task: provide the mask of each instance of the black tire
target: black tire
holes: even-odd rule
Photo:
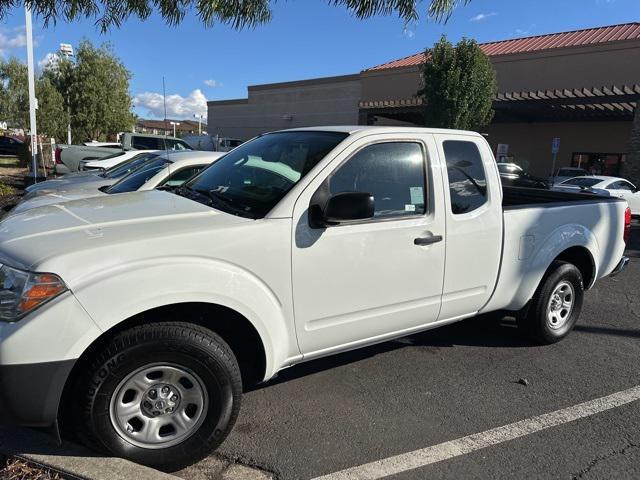
[[[112,455],[128,459],[134,462],[165,471],[176,471],[205,457],[219,446],[229,434],[236,420],[240,408],[242,389],[242,382],[239,368],[233,352],[223,339],[210,330],[189,323],[161,322],[132,328],[118,334],[89,361],[77,383],[76,390],[82,403],[82,417],[78,434],[90,447],[96,447]],[[148,447],[134,444],[124,433],[119,433],[112,419],[112,398],[122,392],[122,382],[149,366],[160,369],[162,365],[174,366],[192,374],[199,382],[201,392],[205,392],[201,412],[189,435],[176,445]],[[141,414],[142,423],[153,420],[152,416]],[[175,407],[177,413],[183,407],[187,405],[186,401]],[[161,377],[150,382],[161,382]],[[173,414],[166,413],[164,419]]]
[[[526,308],[517,315],[518,326],[529,338],[538,343],[545,344],[551,344],[560,341],[570,333],[580,315],[583,301],[584,291],[583,279],[580,270],[573,264],[561,261],[555,261],[547,271],[533,297]],[[569,283],[573,289],[572,296],[572,306],[568,311],[565,318],[560,321],[556,318],[556,324],[554,325],[548,314],[553,295],[556,288],[561,287],[563,283]]]

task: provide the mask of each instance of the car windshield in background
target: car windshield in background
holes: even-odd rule
[[[602,181],[601,179],[586,177],[580,177],[578,178],[573,178],[562,182],[562,185],[570,185],[582,187],[591,187],[598,183]]]
[[[163,158],[157,158],[159,159],[152,160],[135,170],[110,187],[104,192],[109,194],[122,193],[136,191],[150,179],[172,162]]]
[[[324,157],[349,135],[339,132],[303,131],[290,131],[267,134],[238,147],[214,163],[185,185],[186,193],[183,188],[175,192],[230,213],[251,218],[262,218],[283,198],[286,193]]]
[[[102,175],[103,177],[113,179],[120,178],[130,173],[152,159],[154,159],[159,156],[154,153],[142,153],[111,168],[106,170]]]

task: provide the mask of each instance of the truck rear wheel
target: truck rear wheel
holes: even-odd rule
[[[242,389],[240,371],[232,351],[222,338],[209,330],[187,323],[167,323],[146,324],[119,333],[96,356],[89,365],[78,387],[83,402],[80,438],[85,437],[89,443],[117,456],[161,470],[174,471],[191,464],[207,455],[221,444],[231,430],[239,412]]]
[[[551,344],[559,341],[570,333],[579,317],[581,311],[584,291],[583,280],[580,270],[574,265],[566,262],[555,261],[543,279],[527,308],[518,315],[518,326],[534,341],[544,344]]]

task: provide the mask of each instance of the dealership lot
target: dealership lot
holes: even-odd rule
[[[552,346],[536,347],[520,337],[511,319],[493,314],[388,343],[293,367],[271,382],[245,395],[243,407],[234,431],[221,448],[220,454],[268,470],[281,479],[310,479],[431,446],[576,405],[640,385],[640,296],[640,226],[635,225],[629,253],[633,260],[627,270],[615,278],[604,279],[586,296],[582,317],[574,332],[565,340]],[[480,477],[487,478],[638,478],[640,474],[640,402],[636,401],[587,417],[423,467],[402,472],[390,477],[403,479]],[[180,473],[185,479],[206,469],[204,463]]]

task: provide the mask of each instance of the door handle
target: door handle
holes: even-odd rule
[[[415,238],[414,240],[414,244],[419,246],[423,246],[428,245],[442,241],[443,237],[440,235],[427,235],[429,236]]]

